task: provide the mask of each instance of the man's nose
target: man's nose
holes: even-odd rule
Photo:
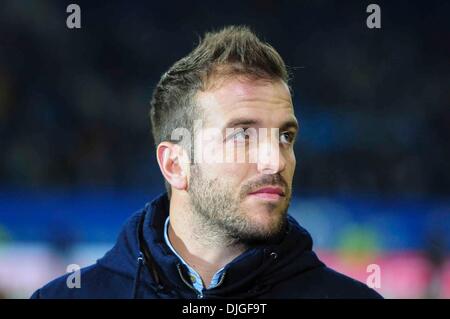
[[[266,174],[275,174],[283,171],[286,165],[285,159],[284,158],[280,151],[279,141],[278,137],[265,139],[264,141],[260,141],[258,149],[258,155],[257,168],[259,173]]]

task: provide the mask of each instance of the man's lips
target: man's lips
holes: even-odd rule
[[[250,193],[251,194],[265,193],[272,194],[277,194],[281,196],[284,196],[284,193],[282,188],[278,187],[264,187]]]
[[[253,192],[249,193],[249,195],[252,195],[262,199],[275,200],[280,199],[280,198],[285,196],[285,194],[282,188],[278,187],[263,187]]]

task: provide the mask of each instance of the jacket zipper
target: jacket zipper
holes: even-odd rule
[[[192,290],[196,293],[197,299],[203,299],[204,296],[202,292],[197,291],[184,277],[181,270],[181,265],[179,264],[177,264],[177,268],[180,276],[183,282]]]
[[[181,265],[179,264],[177,264],[177,268],[180,276],[183,282],[192,290],[196,293],[197,297],[197,299],[203,299],[204,297],[204,296],[203,292],[200,292],[191,285],[184,277],[181,270]],[[216,287],[218,287],[223,283],[226,273],[225,271],[222,275],[220,280]]]

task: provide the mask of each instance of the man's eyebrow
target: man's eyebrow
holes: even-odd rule
[[[243,118],[234,118],[236,119],[232,119],[226,123],[224,129],[229,128],[233,128],[241,126],[259,126],[257,125],[261,122],[255,119]],[[299,125],[296,119],[291,119],[284,122],[282,123],[280,127],[281,130],[290,129],[288,128],[293,128],[297,131],[299,129]]]
[[[258,120],[246,118],[234,118],[236,119],[232,119],[226,123],[224,129],[229,128],[233,128],[241,126],[256,126],[260,123]]]
[[[290,129],[288,128],[293,128],[298,131],[299,129],[299,125],[297,120],[296,119],[292,119],[283,123],[280,127],[281,130]]]

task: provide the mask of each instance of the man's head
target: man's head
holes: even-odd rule
[[[206,228],[235,241],[247,243],[264,241],[277,236],[283,227],[291,195],[293,174],[295,169],[295,157],[293,146],[298,127],[294,113],[288,84],[288,74],[283,60],[271,46],[262,42],[246,27],[228,27],[216,33],[208,33],[195,49],[187,56],[175,63],[162,77],[153,94],[150,113],[159,166],[165,178],[169,196],[185,202]],[[237,161],[234,155],[231,161],[225,161],[195,163],[194,158],[200,151],[196,148],[193,154],[191,147],[200,144],[202,154],[243,154],[245,161]],[[173,139],[173,132],[179,128],[184,128],[191,134],[192,140],[179,142]],[[201,127],[195,127],[196,121],[201,121]]]

